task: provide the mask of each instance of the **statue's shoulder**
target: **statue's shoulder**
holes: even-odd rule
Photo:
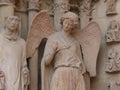
[[[24,46],[26,45],[26,43],[24,39],[19,37],[18,39],[20,44]]]
[[[55,32],[55,33],[49,36],[48,39],[49,40],[55,41],[59,39],[59,36],[60,32]]]

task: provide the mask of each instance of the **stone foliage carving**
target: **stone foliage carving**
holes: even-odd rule
[[[108,15],[112,15],[117,14],[116,10],[116,6],[117,0],[107,0],[107,7],[106,14]]]
[[[120,26],[119,28],[120,24],[119,26],[119,21],[114,20],[112,21],[111,21],[107,31],[106,37],[106,41],[109,46],[107,47],[111,47],[110,48],[108,52],[108,58],[106,64],[105,70],[108,74],[109,75],[113,76],[111,78],[110,76],[109,85],[109,90],[119,90],[120,88],[119,71],[120,73],[120,53],[119,49],[120,35],[120,28],[119,30]],[[118,75],[118,77],[115,76]]]
[[[109,90],[120,90],[120,81],[111,81],[109,86]]]
[[[93,0],[84,0],[83,3],[83,12],[85,12],[87,16],[91,16],[92,11],[93,11],[91,7],[92,1]]]
[[[40,1],[37,1],[29,0],[29,10],[34,10],[39,11],[40,3]]]
[[[47,44],[46,44],[44,53],[43,58],[41,64],[42,72],[42,90],[56,90],[60,89],[64,90],[68,89],[75,90],[85,90],[86,88],[86,86],[83,74],[87,71],[86,70],[88,71],[91,77],[97,76],[96,75],[96,68],[97,56],[99,49],[101,39],[101,35],[99,27],[95,22],[91,22],[88,26],[81,31],[72,31],[74,30],[78,27],[79,23],[79,20],[77,15],[71,12],[64,13],[61,19],[61,23],[63,27],[63,30],[59,32],[57,32],[50,36],[48,38]],[[54,28],[52,27],[48,27],[51,29],[53,28],[54,31]],[[98,42],[96,44],[92,43],[94,42]],[[45,28],[46,27],[43,27],[43,31]],[[83,62],[83,58],[84,56],[84,60]],[[93,46],[88,46],[91,45]],[[87,48],[90,47],[92,48]],[[91,52],[92,49],[92,54]]]
[[[119,72],[120,70],[120,59],[119,52],[116,51],[118,50],[112,49],[108,52],[108,59],[106,67],[106,72],[112,73],[115,72]]]
[[[16,16],[10,16],[5,19],[5,27],[1,29],[0,38],[0,58],[1,56],[0,61],[0,89],[3,90],[27,90],[26,86],[27,87],[29,83],[29,72],[27,67],[26,58],[26,46],[25,41],[18,36],[18,33],[17,28],[19,24],[20,21],[18,17]]]
[[[55,3],[54,5],[54,9],[53,7],[54,11],[56,9],[57,10],[62,9],[66,11],[68,11],[70,9],[70,5],[65,3],[58,3],[60,4]]]

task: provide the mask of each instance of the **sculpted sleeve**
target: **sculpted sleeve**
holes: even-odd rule
[[[49,84],[51,80],[53,71],[53,65],[51,63],[53,59],[56,52],[57,46],[56,38],[53,38],[51,35],[48,39],[48,40],[45,47],[44,54],[42,59],[41,68],[41,74],[42,86],[42,90],[49,90],[49,86],[50,87],[49,85],[51,84]]]
[[[57,46],[56,38],[55,38],[51,36],[48,38],[48,40],[46,44],[44,53],[43,60],[45,60],[46,64],[49,64],[52,60],[56,52]]]
[[[22,90],[27,90],[28,86],[30,82],[29,75],[29,71],[27,66],[26,55],[26,44],[25,41],[23,47],[22,60],[22,72],[21,70],[22,78]]]

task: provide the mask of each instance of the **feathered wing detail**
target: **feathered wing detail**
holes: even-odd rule
[[[79,31],[80,32],[75,32],[74,34],[75,38],[79,41],[82,48],[83,57],[86,68],[90,75],[92,77],[96,76],[96,68],[97,58],[98,54],[101,41],[101,32],[99,26],[96,22],[92,22],[88,24],[84,29]]]
[[[43,10],[39,12],[34,18],[31,25],[30,29],[28,33],[27,42],[27,58],[28,58],[32,57],[35,51],[39,46],[40,43],[43,38],[47,38],[47,37],[55,32],[55,30],[50,17],[47,11],[48,10]]]

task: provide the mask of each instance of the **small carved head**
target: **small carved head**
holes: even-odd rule
[[[116,58],[118,55],[118,53],[116,49],[111,49],[108,54],[108,57],[114,59],[112,58]]]
[[[120,31],[120,21],[118,21],[118,28]]]
[[[16,30],[19,24],[20,20],[17,16],[9,16],[5,18],[5,27],[9,30],[13,31]]]
[[[109,26],[109,29],[117,29],[118,27],[117,21],[115,20],[111,21],[111,22]]]
[[[66,31],[70,31],[74,29],[78,28],[79,24],[79,19],[78,15],[74,14],[76,13],[70,12],[66,12],[66,13],[62,15],[61,19],[61,23],[63,27],[63,30]]]

